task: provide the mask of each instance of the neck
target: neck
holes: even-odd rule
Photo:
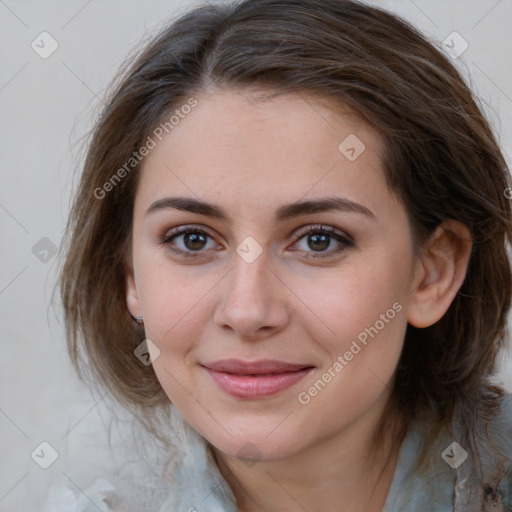
[[[220,471],[232,489],[240,512],[295,512],[299,510],[330,512],[351,511],[380,512],[385,504],[396,466],[402,438],[397,438],[398,426],[396,422],[378,451],[369,451],[379,416],[377,413],[371,421],[355,423],[343,431],[284,459],[258,462],[250,466],[244,461],[226,455],[211,446]]]

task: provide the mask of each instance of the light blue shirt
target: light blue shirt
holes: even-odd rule
[[[57,483],[50,492],[43,512],[108,512],[112,511],[133,512],[149,511],[156,512],[238,512],[234,495],[211,457],[204,439],[187,424],[179,412],[172,406],[169,426],[175,437],[177,451],[174,455],[174,469],[171,478],[163,478],[162,466],[132,459],[122,468],[108,478],[100,477],[81,493],[66,480]],[[451,444],[457,441],[442,433],[430,449],[431,463],[425,475],[414,474],[413,469],[419,455],[424,436],[421,425],[417,422],[409,430],[400,448],[396,467],[383,512],[452,512],[454,488],[456,480],[456,468],[469,462],[463,446]],[[499,487],[506,511],[512,511],[512,395],[505,395],[499,415],[491,422],[490,432],[507,459],[507,472]]]
[[[437,454],[433,452],[432,463],[426,476],[420,476],[412,472],[418,456],[423,438],[419,425],[415,425],[407,434],[401,446],[397,465],[383,512],[452,512],[454,487],[456,482],[456,469],[451,466],[442,456],[445,449],[456,440],[452,439],[445,433],[441,434],[433,450],[437,450]],[[506,510],[512,510],[512,395],[505,395],[499,415],[491,422],[490,433],[497,433],[496,440],[502,451],[508,460],[507,472],[499,487],[503,494],[502,500]],[[450,460],[447,455],[454,454],[449,451],[445,458]],[[465,459],[462,464],[468,463],[470,459]]]

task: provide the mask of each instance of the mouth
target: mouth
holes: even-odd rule
[[[315,367],[309,364],[299,364],[273,360],[264,360],[249,362],[238,360],[228,359],[202,365],[220,389],[230,395],[241,398],[259,398],[274,395],[294,385],[307,375]]]

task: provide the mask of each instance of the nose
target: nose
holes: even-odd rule
[[[254,261],[249,263],[235,254],[234,266],[223,281],[223,285],[220,291],[222,297],[215,310],[214,319],[215,324],[225,330],[230,329],[240,338],[253,341],[275,334],[285,328],[290,319],[289,308],[287,302],[287,289],[274,270],[269,266],[265,251]]]

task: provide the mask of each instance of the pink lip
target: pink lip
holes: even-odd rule
[[[313,369],[312,365],[296,364],[271,360],[264,360],[249,362],[232,359],[226,359],[203,365],[220,389],[234,396],[244,398],[258,398],[275,394],[293,385],[299,381]]]

